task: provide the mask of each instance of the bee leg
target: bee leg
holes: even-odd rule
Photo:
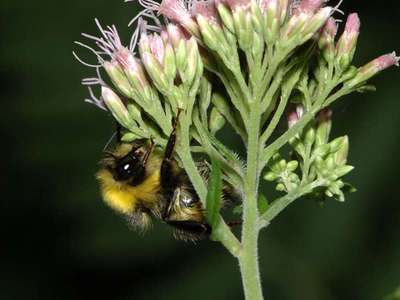
[[[145,166],[147,163],[148,159],[154,150],[155,147],[155,143],[153,139],[151,137],[150,139],[150,146],[148,150],[146,152],[142,161],[143,165]]]
[[[189,234],[199,235],[200,236],[204,234],[208,234],[207,235],[211,233],[211,228],[209,224],[195,221],[187,220],[183,220],[179,221],[175,220],[169,220],[171,221],[166,221],[169,225],[181,231],[185,232]]]
[[[180,111],[179,109],[177,116],[174,121],[172,131],[170,135],[165,149],[163,161],[162,160],[160,173],[161,179],[161,186],[164,188],[171,188],[171,186],[173,186],[174,181],[172,160],[175,146],[176,142],[176,131],[178,123],[179,115],[180,115]]]

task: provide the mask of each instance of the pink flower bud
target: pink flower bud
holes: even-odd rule
[[[397,57],[395,52],[392,52],[392,53],[380,56],[364,66],[359,69],[359,72],[365,74],[372,74],[372,76],[379,72],[380,72],[392,66],[399,66],[399,63],[400,57]]]
[[[139,48],[141,53],[149,52],[151,54],[155,57],[160,64],[161,65],[163,65],[164,61],[165,48],[163,40],[160,35],[156,34],[154,34],[148,35],[144,33],[141,37],[139,44]]]
[[[365,82],[372,77],[384,70],[392,66],[399,66],[400,57],[397,57],[395,52],[391,52],[393,53],[383,55],[375,59],[367,64],[363,66],[358,69],[358,74],[352,79],[345,84],[349,87],[353,87]]]
[[[329,18],[326,23],[324,28],[323,29],[324,32],[326,36],[328,36],[333,40],[337,33],[338,29],[336,22],[334,18]]]
[[[296,105],[296,106],[289,108],[291,109],[287,112],[287,116],[288,126],[290,128],[295,125],[298,121],[303,115],[304,113],[304,109],[302,105]]]
[[[334,20],[331,16],[327,21],[321,31],[320,37],[318,43],[320,49],[322,50],[323,56],[325,60],[330,62],[334,60],[335,52],[335,37],[337,33],[337,27],[335,19]]]
[[[187,34],[178,26],[171,23],[167,25],[168,41],[168,42],[172,44],[174,48],[177,48],[178,47],[181,40],[185,40],[188,39]]]
[[[358,38],[360,31],[360,21],[358,15],[355,13],[349,15],[346,22],[345,29],[337,44],[336,50],[337,54],[339,60],[344,58],[345,60],[344,62],[340,62],[343,66],[344,69],[350,64],[353,58]]]

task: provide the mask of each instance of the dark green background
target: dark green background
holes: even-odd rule
[[[134,5],[116,1],[95,0],[89,1],[2,1],[0,8],[0,51],[1,113],[0,124],[2,156],[0,162],[1,199],[0,204],[1,231],[0,240],[0,299],[242,299],[241,283],[237,263],[219,244],[207,240],[196,245],[173,240],[167,227],[159,225],[143,237],[129,229],[123,220],[102,204],[94,176],[102,149],[113,130],[111,118],[83,101],[88,92],[80,85],[80,78],[92,73],[72,59],[73,40],[79,39],[80,31],[96,33],[93,18],[98,17],[105,23],[116,23],[127,38],[129,32],[125,25],[135,13]],[[322,208],[311,201],[300,200],[283,213],[261,236],[260,246],[261,266],[266,299],[292,299],[324,300],[343,299],[379,299],[400,284],[400,203],[399,199],[400,101],[400,72],[392,68],[374,80],[378,88],[376,93],[349,96],[334,107],[334,135],[349,134],[351,143],[350,161],[357,169],[347,178],[360,189],[343,204],[332,201]],[[356,10],[360,13],[363,25],[356,61],[362,63],[400,47],[400,15],[396,1],[347,1],[342,7],[346,13]]]

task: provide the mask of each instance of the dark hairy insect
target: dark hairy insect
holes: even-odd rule
[[[176,135],[176,125],[175,125],[164,151],[155,146],[152,140],[138,140],[131,143],[119,143],[113,151],[105,153],[105,157],[100,162],[101,168],[97,174],[103,199],[112,208],[126,217],[130,224],[143,231],[149,226],[151,217],[158,218],[173,227],[175,237],[185,240],[197,240],[207,236],[211,233],[211,226],[206,222],[205,211],[184,170],[178,166],[177,162],[173,158]]]

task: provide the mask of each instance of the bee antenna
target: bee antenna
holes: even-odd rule
[[[103,152],[105,153],[107,152],[106,150],[109,146],[114,138],[117,134],[117,132],[114,132],[109,139],[103,148]]]

